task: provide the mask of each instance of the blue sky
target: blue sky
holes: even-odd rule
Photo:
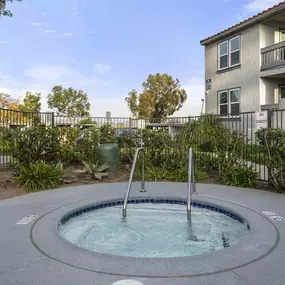
[[[14,19],[4,18],[0,21],[0,48],[1,52],[0,71],[0,91],[8,92],[15,97],[24,96],[26,90],[41,92],[43,97],[43,109],[47,111],[46,96],[54,85],[60,84],[64,86],[83,90],[88,94],[91,104],[92,116],[104,116],[106,111],[111,111],[113,116],[130,116],[124,100],[131,88],[140,89],[142,83],[150,73],[168,73],[179,79],[182,86],[188,93],[187,103],[176,115],[186,116],[198,114],[204,94],[204,48],[200,46],[200,40],[217,32],[281,1],[269,0],[121,0],[23,0],[23,2],[9,5],[14,14]]]

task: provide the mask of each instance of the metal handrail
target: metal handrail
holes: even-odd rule
[[[187,195],[187,217],[188,221],[191,221],[191,197],[192,193],[195,194],[196,194],[195,172],[194,156],[192,148],[189,148],[188,161],[188,176]]]
[[[139,153],[142,152],[142,174],[141,187],[140,192],[146,192],[145,185],[145,151],[143,147],[140,147],[139,149],[138,147],[135,153],[133,162],[129,179],[128,187],[126,193],[123,206],[123,217],[126,217],[127,205],[131,188],[136,164]]]

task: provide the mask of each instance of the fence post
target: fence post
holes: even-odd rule
[[[272,110],[268,109],[267,111],[269,112],[267,113],[268,119],[267,117],[268,120],[268,129],[271,128],[272,128]]]
[[[191,116],[188,116],[188,121],[189,133],[191,133]]]
[[[131,131],[131,117],[129,117],[129,134]]]
[[[52,126],[55,126],[55,119],[54,112],[52,112]]]

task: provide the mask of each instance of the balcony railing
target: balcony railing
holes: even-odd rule
[[[267,47],[261,49],[261,70],[265,70],[267,69],[274,68],[282,66],[285,66],[285,41],[280,43]]]

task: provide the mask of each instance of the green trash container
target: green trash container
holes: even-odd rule
[[[101,165],[105,163],[107,163],[109,166],[108,172],[111,174],[113,174],[117,173],[119,167],[120,159],[120,150],[117,144],[115,143],[104,143],[106,144],[102,144],[98,147],[97,152],[99,163]]]

